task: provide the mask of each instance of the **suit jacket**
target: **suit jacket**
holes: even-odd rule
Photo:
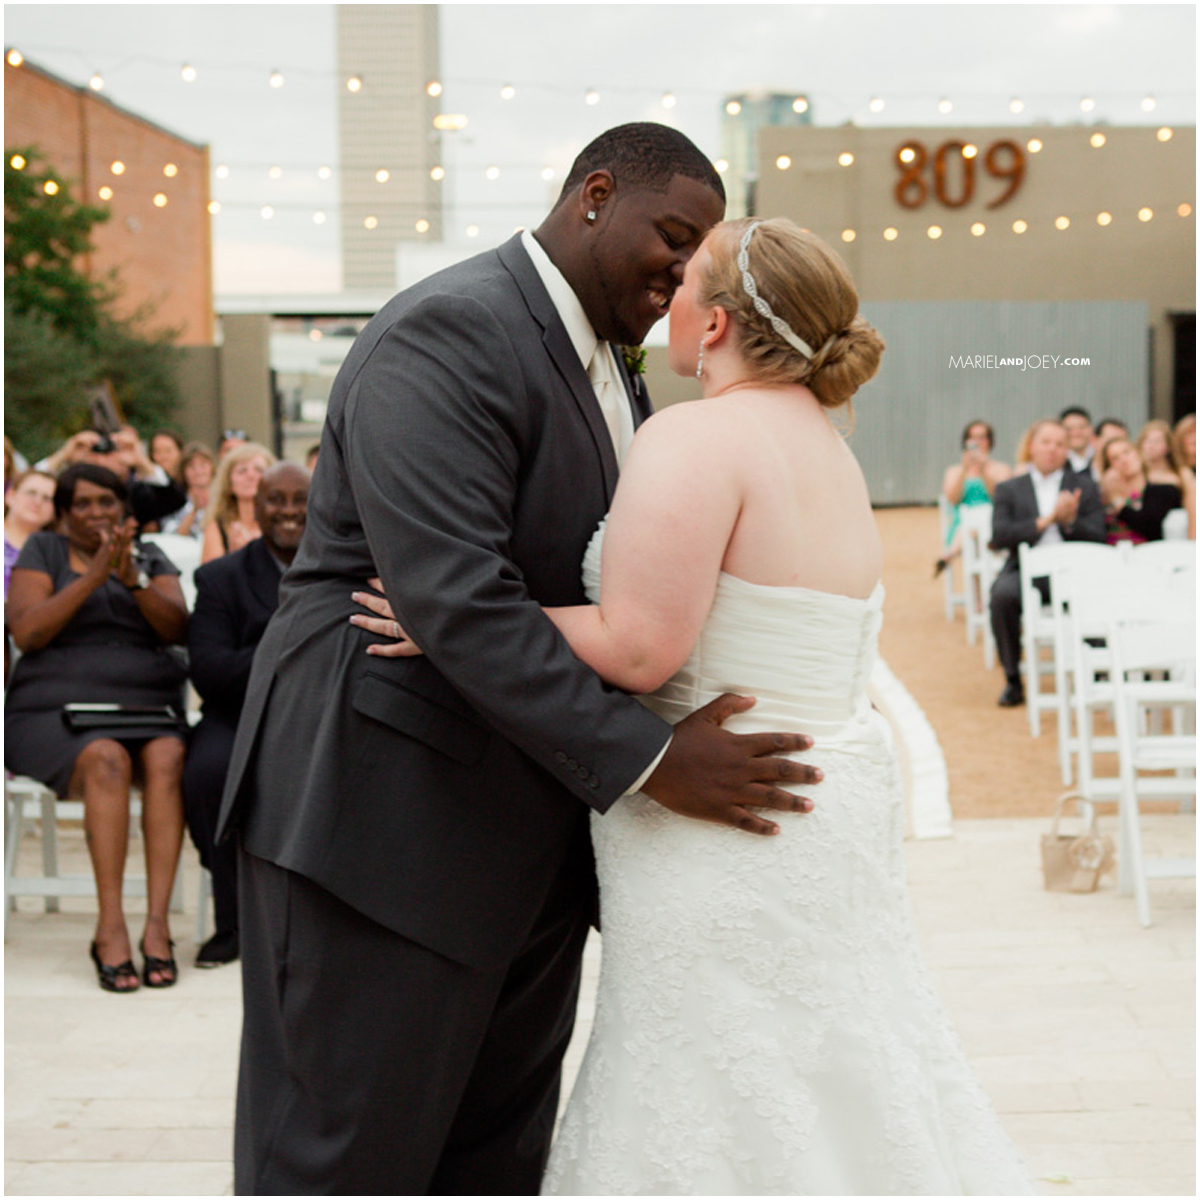
[[[1003,566],[1002,573],[1019,570],[1018,548],[1021,543],[1035,544],[1041,537],[1037,530],[1038,510],[1033,481],[1028,473],[997,484],[993,498],[992,548],[999,550],[1009,550],[1010,554]],[[1088,472],[1074,473],[1068,465],[1064,470],[1060,491],[1080,490],[1080,504],[1074,524],[1060,529],[1064,540],[1104,542],[1106,536],[1104,507],[1097,487]]]
[[[191,678],[203,702],[203,720],[218,720],[233,727],[238,722],[250,677],[255,652],[270,619],[277,608],[281,571],[261,537],[241,549],[202,566],[195,572],[196,598],[188,629],[188,646]]]
[[[379,923],[452,959],[477,966],[499,966],[521,946],[551,886],[566,871],[583,897],[595,898],[586,812],[606,809],[636,779],[666,742],[670,727],[582,665],[538,606],[582,604],[581,557],[617,486],[618,463],[595,393],[518,235],[501,247],[433,276],[393,298],[361,333],[334,383],[309,503],[305,536],[255,660],[224,798],[221,829],[240,819],[247,851],[306,876]],[[423,657],[384,660],[364,653],[373,637],[349,624],[350,592],[377,572],[401,622],[425,653]],[[651,411],[643,388],[635,400],[635,424]]]

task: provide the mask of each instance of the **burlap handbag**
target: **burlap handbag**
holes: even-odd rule
[[[1097,832],[1094,804],[1081,794],[1070,792],[1058,797],[1050,832],[1041,836],[1041,855],[1045,889],[1083,893],[1095,891],[1101,876],[1112,869],[1115,861],[1112,839]],[[1072,801],[1079,807],[1085,826],[1081,833],[1061,833],[1059,827],[1065,807]]]

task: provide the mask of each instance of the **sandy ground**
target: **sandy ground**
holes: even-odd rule
[[[1041,737],[1031,737],[1025,708],[1001,709],[995,704],[1005,684],[999,664],[989,671],[984,664],[982,639],[968,646],[961,609],[952,624],[945,620],[942,581],[933,579],[933,566],[939,551],[938,516],[935,508],[902,508],[877,511],[885,555],[884,582],[887,594],[880,653],[923,710],[938,735],[947,763],[951,807],[955,818],[1049,816],[1064,788],[1058,766],[1055,715],[1043,713]],[[1114,811],[1114,806],[1099,806],[1099,812]]]

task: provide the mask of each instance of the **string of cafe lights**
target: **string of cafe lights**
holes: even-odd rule
[[[1191,104],[1190,94],[1108,90],[1093,93],[1039,92],[1002,98],[993,93],[876,92],[850,99],[829,93],[798,93],[791,106],[800,115],[819,103],[823,110],[879,116],[891,108],[915,105],[931,115],[951,116],[962,108],[980,104],[1016,116],[1030,112],[1029,120],[1042,121],[1033,115],[1043,108],[1077,105],[1080,115],[1099,121],[1098,112],[1126,115],[1155,113],[1161,100]],[[198,64],[138,54],[91,72],[86,86],[100,93],[127,68],[144,64],[173,73],[183,86],[193,86],[214,75],[233,73],[247,76],[270,91],[281,91],[296,77],[338,86],[353,95],[370,94],[372,83],[370,75],[292,66],[265,67],[251,63]],[[452,80],[432,79],[425,84],[426,94],[436,99],[455,89],[487,91],[507,103],[527,94],[548,94],[555,97],[573,97],[591,108],[600,105],[609,97],[655,99],[667,113],[684,101],[719,102],[719,96],[729,96],[729,89],[659,89],[638,85],[606,83],[583,86],[528,80],[520,82],[498,78],[460,78]],[[741,98],[728,98],[723,106],[727,115],[737,117],[747,97],[752,101],[757,93],[748,93]],[[24,53],[17,47],[6,49],[6,62],[15,68],[25,63]],[[79,51],[45,47],[42,53],[79,55]],[[444,114],[449,117],[469,120],[464,114]]]

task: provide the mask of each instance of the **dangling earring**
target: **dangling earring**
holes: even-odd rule
[[[587,220],[590,222],[594,222],[597,215],[595,211],[589,211],[587,214]]]
[[[698,356],[696,371],[696,378],[703,378],[703,353],[705,344],[702,339],[699,345]]]

